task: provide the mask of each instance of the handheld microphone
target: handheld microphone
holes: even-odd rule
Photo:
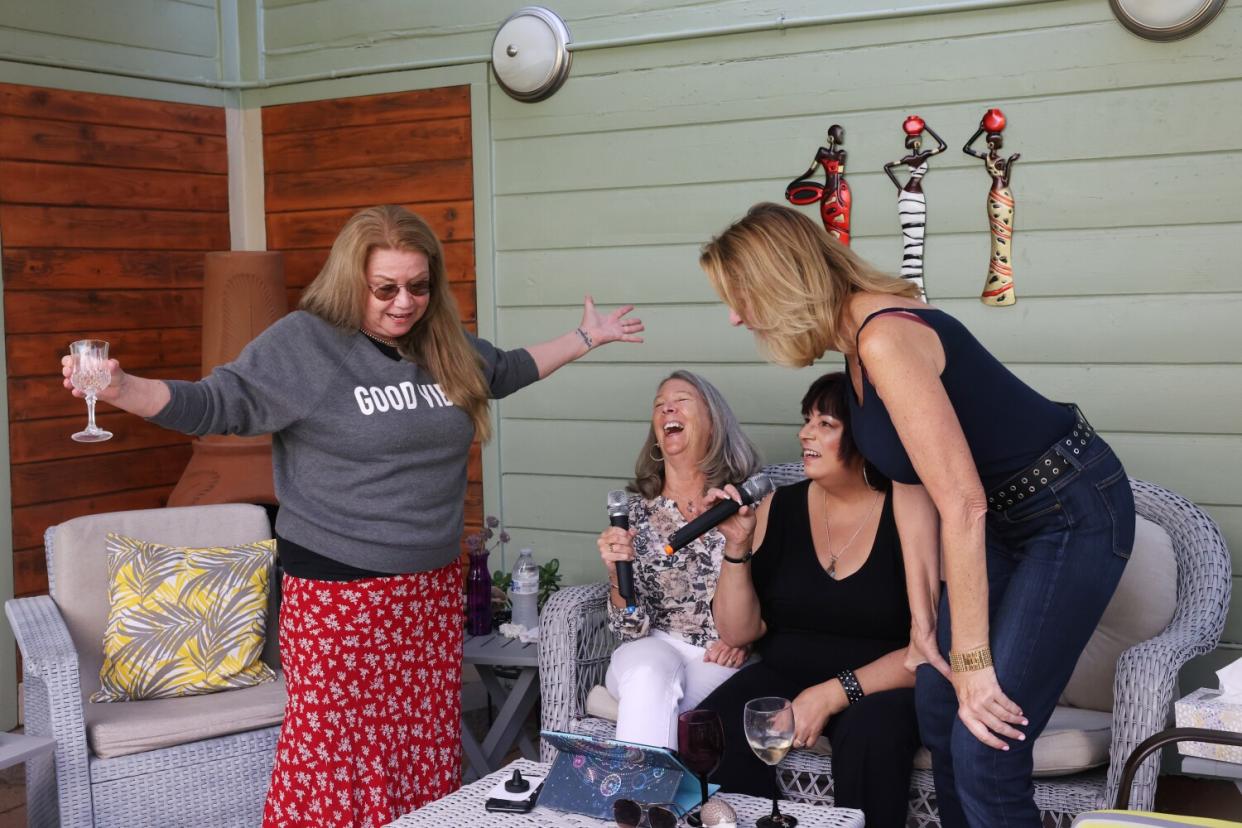
[[[624,490],[611,490],[607,498],[607,509],[610,525],[628,530],[629,526],[628,508],[629,500],[628,493]],[[616,561],[615,566],[618,585],[618,592],[625,601],[628,609],[636,609],[636,602],[633,575],[633,566],[631,561]]]
[[[677,550],[687,545],[699,537],[717,526],[740,509],[744,505],[750,505],[760,501],[776,488],[766,473],[758,472],[738,486],[742,503],[729,499],[719,501],[708,510],[672,534],[663,550],[670,556]]]

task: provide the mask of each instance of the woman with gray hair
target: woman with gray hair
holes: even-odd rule
[[[694,707],[743,664],[747,650],[728,646],[718,638],[711,609],[726,539],[714,529],[669,556],[663,549],[669,536],[705,510],[704,497],[708,489],[742,481],[760,468],[758,454],[719,391],[702,377],[687,371],[675,371],[660,384],[653,404],[651,425],[636,464],[634,481],[630,485],[629,530],[610,526],[597,541],[611,584],[609,614],[611,630],[624,641],[612,655],[605,686],[619,701],[617,738],[624,741],[677,748],[677,715]],[[628,609],[618,589],[616,562],[633,561],[637,606]]]

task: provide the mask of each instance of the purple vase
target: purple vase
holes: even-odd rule
[[[472,635],[484,635],[492,633],[492,580],[488,568],[488,552],[484,550],[477,552],[471,552],[466,588],[467,594],[467,632]]]

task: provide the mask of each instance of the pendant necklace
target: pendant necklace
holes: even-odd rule
[[[829,578],[837,581],[836,564],[839,558],[848,548],[857,537],[863,527],[869,520],[883,494],[878,491],[866,515],[860,522],[850,538],[835,554],[831,552],[832,543],[828,517],[827,492],[825,496],[825,528],[827,536],[827,543],[830,555],[830,561],[826,571]]]

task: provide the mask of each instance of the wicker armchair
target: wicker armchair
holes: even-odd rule
[[[259,506],[235,504],[132,511],[82,517],[48,528],[44,538],[51,595],[8,601],[5,608],[23,658],[26,732],[56,739],[54,755],[27,762],[27,813],[30,826],[251,826],[258,825],[275,755],[278,724],[245,730],[248,711],[283,709],[284,682],[187,698],[91,705],[86,699],[99,686],[98,673],[102,658],[102,632],[108,609],[104,537],[109,530],[168,544],[192,546],[238,545],[272,537],[266,512]],[[207,713],[214,718],[218,736],[109,758],[98,756],[93,740],[105,723],[114,737],[126,723],[115,718],[122,713],[129,722],[176,721],[179,731],[192,732]],[[264,661],[277,668],[275,600],[273,596]],[[221,730],[218,720],[232,717]]]
[[[1170,536],[1177,562],[1177,606],[1174,616],[1162,633],[1125,651],[1117,663],[1109,767],[1067,776],[1035,779],[1035,800],[1043,812],[1045,826],[1069,827],[1075,815],[1113,803],[1124,763],[1138,744],[1166,726],[1176,694],[1178,671],[1190,658],[1213,650],[1221,635],[1229,600],[1231,572],[1230,555],[1218,527],[1207,515],[1180,495],[1146,482],[1131,479],[1138,514],[1161,526]],[[616,731],[612,722],[586,715],[586,697],[593,686],[603,683],[614,641],[607,625],[607,583],[595,583],[564,589],[551,598],[544,610],[540,651],[543,729],[611,736]],[[780,785],[789,799],[832,805],[831,757],[796,749],[780,764]],[[909,827],[939,826],[931,771],[915,770],[911,778]],[[1145,761],[1136,775],[1131,800],[1135,809],[1150,809],[1154,798],[1158,756]],[[800,463],[768,468],[780,485],[801,478]],[[555,751],[543,744],[542,760],[550,761]]]

